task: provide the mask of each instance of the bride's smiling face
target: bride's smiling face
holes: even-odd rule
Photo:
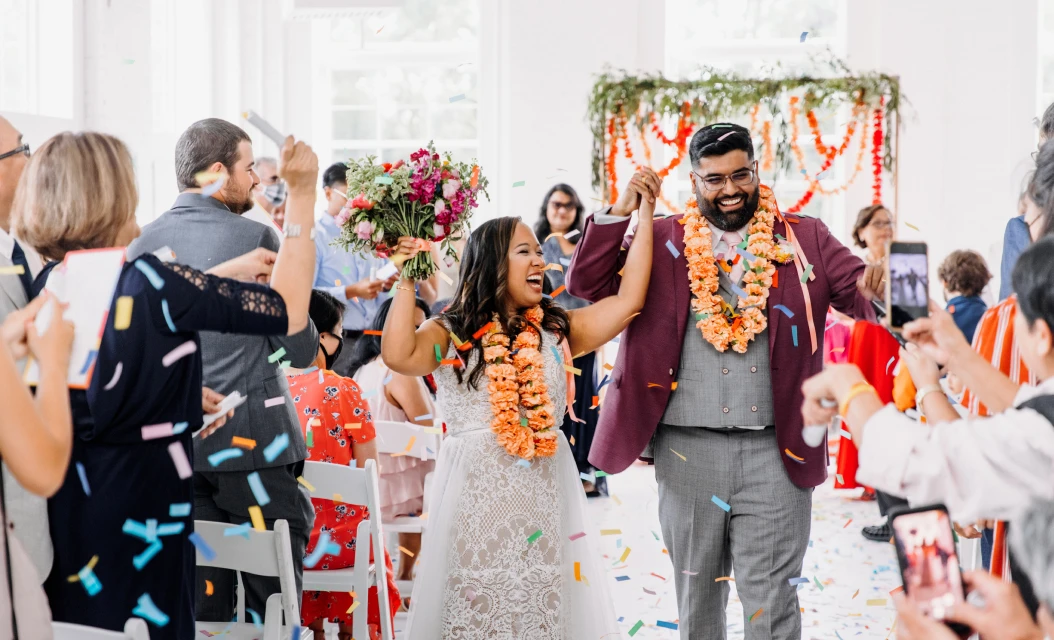
[[[506,303],[513,309],[523,309],[541,304],[545,263],[541,247],[531,228],[521,222],[517,226],[511,240],[507,255]]]

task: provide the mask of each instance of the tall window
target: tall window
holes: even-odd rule
[[[802,0],[791,2],[780,0],[666,0],[666,76],[673,79],[698,79],[702,65],[733,71],[745,77],[807,73],[823,74],[828,50],[841,58],[845,53],[845,0]],[[773,184],[782,209],[788,208],[802,196],[808,185],[794,170],[777,174],[763,172],[761,178],[765,184]],[[843,196],[816,196],[802,210],[802,214],[820,218],[834,230],[843,229],[846,205]],[[824,144],[839,145],[850,115],[848,111],[818,114]],[[689,162],[683,162],[666,188],[668,194],[682,204],[690,195]],[[803,116],[801,120],[801,136],[798,141],[810,171],[816,172],[822,164]],[[841,184],[853,167],[852,151],[856,144],[821,177],[833,184]],[[734,120],[745,127],[750,125],[750,115],[744,114]],[[675,123],[669,122],[666,131],[672,131]]]
[[[74,118],[74,19],[73,0],[0,0],[0,111],[67,119]]]
[[[1039,35],[1037,42],[1039,55],[1039,84],[1037,95],[1039,102],[1037,106],[1037,115],[1041,116],[1047,106],[1054,102],[1054,0],[1041,0],[1040,6]]]
[[[314,24],[316,79],[320,109],[316,114],[316,145],[328,151],[332,162],[374,155],[386,162],[406,157],[432,139],[440,149],[451,151],[456,159],[468,161],[477,156],[479,145],[478,72],[478,46],[479,0],[407,0],[402,8],[372,17],[339,18],[318,21]]]

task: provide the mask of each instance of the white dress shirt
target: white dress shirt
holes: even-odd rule
[[[971,522],[981,518],[1012,520],[1036,499],[1054,500],[1054,426],[1034,410],[1016,408],[1022,403],[1037,396],[1054,394],[1054,379],[1048,379],[1037,387],[1023,386],[1015,398],[1013,408],[991,417],[972,417],[931,426],[915,422],[889,405],[871,417],[864,426],[856,479],[861,483],[907,499],[912,506],[942,502],[956,521]]]
[[[271,215],[269,214],[256,203],[251,210],[242,214],[243,218],[249,219],[269,227],[273,229],[278,236],[280,244],[284,239],[284,232],[274,221]]]
[[[723,238],[724,231],[715,226],[712,222],[706,221],[711,232],[712,252],[715,257],[723,256],[729,249],[727,244]],[[625,217],[608,214],[599,212],[593,215],[594,221],[598,224],[610,224],[622,221],[628,219]],[[746,230],[750,223],[735,231],[742,237],[746,238]],[[610,210],[610,207],[604,210]]]
[[[31,276],[35,279],[36,275],[43,269],[43,263],[42,259],[34,249],[23,242],[19,242],[22,248],[31,272]],[[10,234],[2,229],[0,229],[0,256],[6,259],[7,263],[11,263],[15,240]]]

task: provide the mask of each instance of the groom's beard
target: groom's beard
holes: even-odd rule
[[[701,215],[721,231],[737,231],[747,225],[756,212],[759,204],[760,196],[760,191],[756,186],[752,194],[748,194],[742,205],[737,209],[726,212],[721,210],[717,204],[705,199],[699,189],[695,187],[696,197]]]

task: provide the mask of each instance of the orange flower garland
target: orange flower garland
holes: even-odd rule
[[[756,258],[746,261],[742,287],[747,296],[741,297],[738,302],[739,314],[717,293],[719,285],[718,266],[713,253],[711,232],[694,199],[688,202],[684,220],[684,237],[690,287],[693,295],[692,306],[698,319],[696,325],[701,331],[703,337],[722,353],[730,347],[738,353],[745,353],[750,341],[767,327],[767,319],[764,313],[775,269],[774,263],[784,264],[792,259],[793,255],[773,240],[773,227],[778,208],[773,192],[767,186],[759,185],[760,199],[758,209],[747,228],[747,252]]]
[[[553,428],[555,422],[554,409],[545,380],[544,359],[538,348],[540,344],[540,335],[535,327],[541,324],[545,313],[539,305],[525,311],[524,316],[528,323],[512,342],[512,353],[509,349],[509,337],[501,332],[501,323],[496,315],[483,339],[485,370],[490,382],[488,386],[491,406],[494,416],[491,427],[499,442],[509,454],[530,460],[536,457],[552,457],[557,451],[557,433]]]

